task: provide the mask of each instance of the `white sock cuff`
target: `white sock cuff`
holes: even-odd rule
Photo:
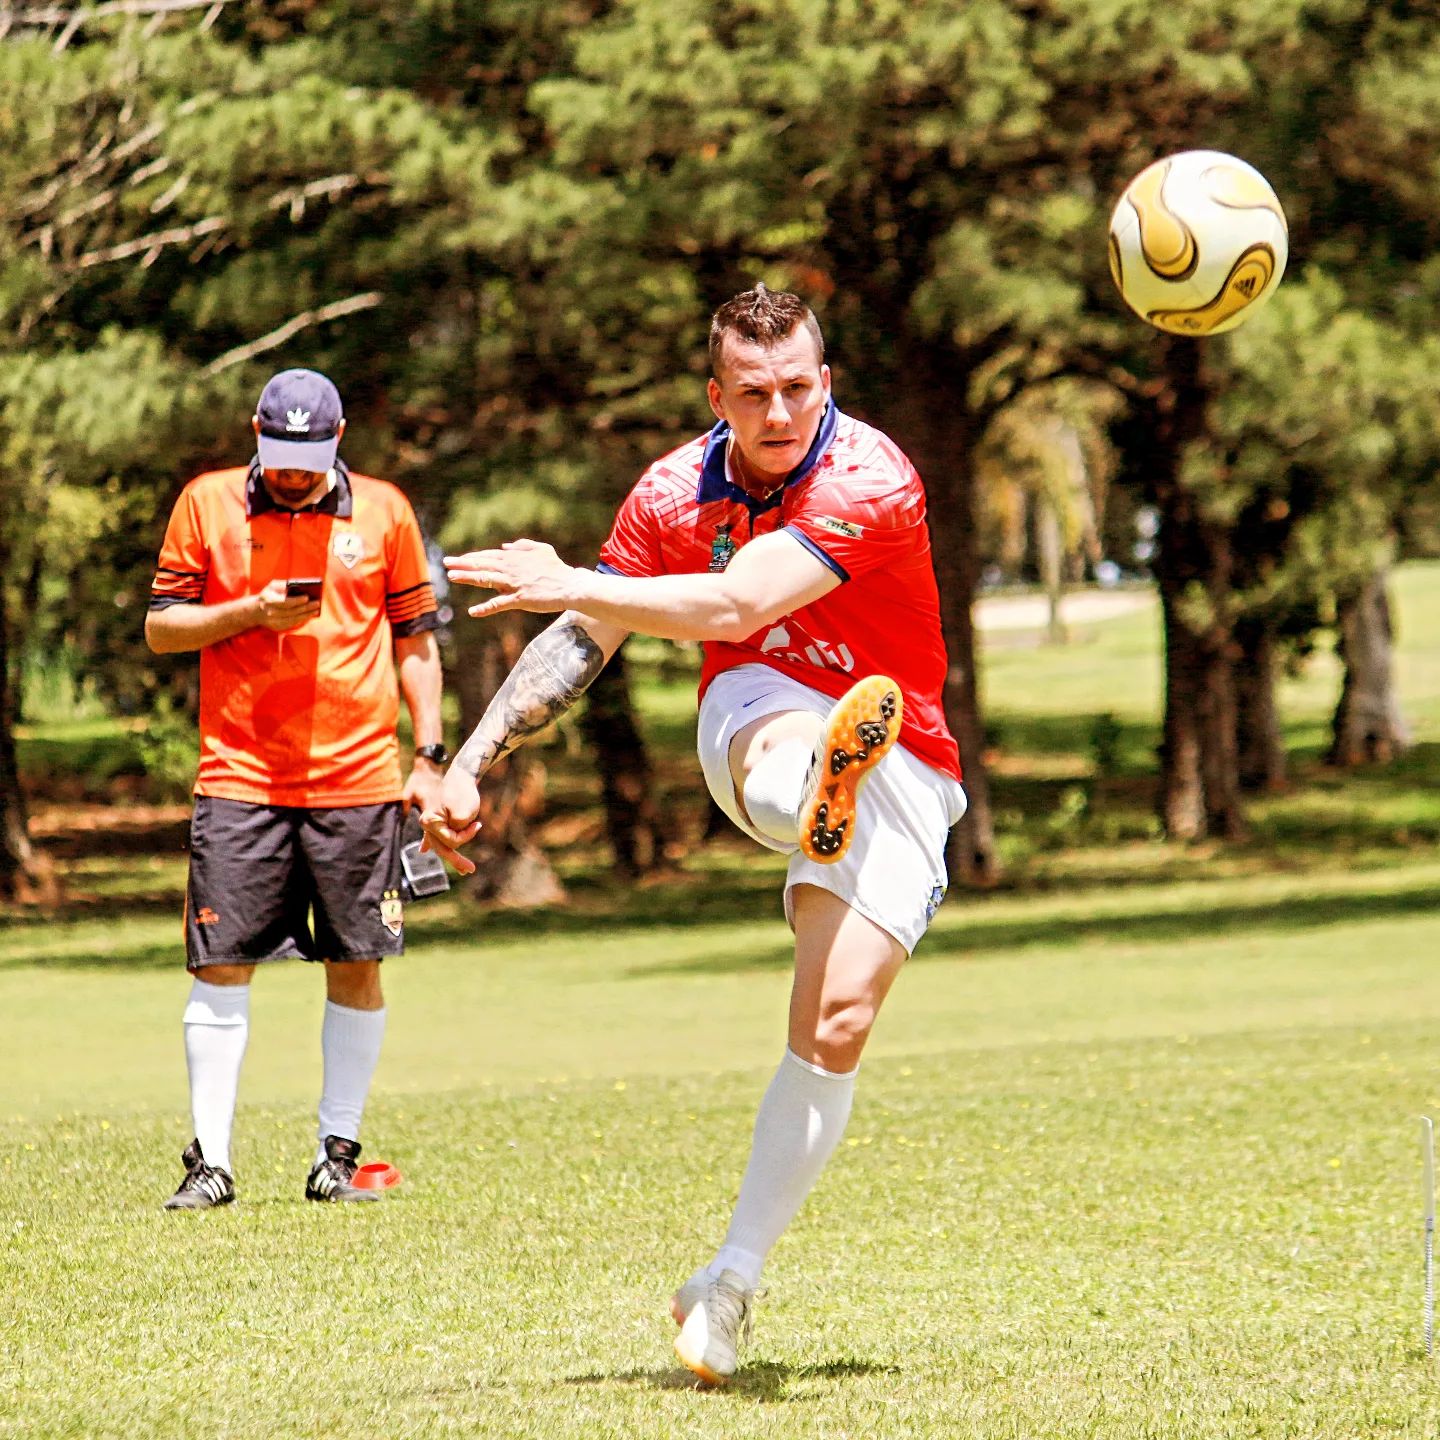
[[[383,1026],[387,1013],[384,1005],[376,1010],[367,1010],[343,1006],[327,998],[325,1005],[324,1023],[331,1025],[349,1025],[363,1032],[376,1025]]]
[[[192,988],[183,1016],[183,1023],[225,1027],[247,1025],[249,1017],[250,985],[213,985],[197,977],[193,979]]]
[[[814,744],[797,736],[779,742],[756,763],[745,780],[743,794],[745,812],[754,826],[772,839],[794,843],[802,788],[814,753]]]
[[[785,1059],[801,1069],[825,1080],[852,1081],[858,1076],[859,1066],[848,1072],[832,1072],[803,1059],[787,1046]]]

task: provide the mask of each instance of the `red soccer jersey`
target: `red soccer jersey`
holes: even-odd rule
[[[705,642],[700,696],[718,673],[744,664],[763,663],[835,699],[867,673],[885,673],[898,683],[906,699],[900,743],[924,762],[959,780],[959,751],[945,724],[941,697],[947,668],[920,476],[903,452],[883,432],[840,413],[831,403],[809,453],[780,490],[758,501],[730,482],[725,465],[729,428],[725,423],[656,461],[642,476],[622,506],[601,553],[599,568],[635,578],[722,570],[736,550],[757,536],[784,529],[846,583],[739,643]]]

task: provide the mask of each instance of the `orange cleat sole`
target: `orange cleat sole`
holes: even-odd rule
[[[799,817],[799,845],[806,857],[817,864],[833,864],[843,858],[854,838],[857,794],[864,780],[895,743],[903,720],[903,698],[899,686],[885,675],[873,675],[859,681],[839,700],[826,719],[820,750],[820,779]]]
[[[681,1339],[677,1338],[675,1345],[675,1353],[685,1367],[707,1384],[714,1386],[724,1386],[730,1377],[722,1376],[705,1365],[702,1360],[688,1356],[682,1348]]]

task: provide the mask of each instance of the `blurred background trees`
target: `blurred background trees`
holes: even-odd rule
[[[332,374],[347,402],[353,463],[403,485],[432,535],[450,549],[526,532],[586,560],[643,463],[706,427],[704,329],[713,306],[758,278],[805,294],[825,325],[840,404],[894,434],[926,476],[952,666],[947,699],[973,802],[951,853],[955,874],[986,884],[997,870],[972,604],[987,565],[1058,588],[1111,565],[1152,572],[1162,598],[1168,685],[1155,806],[1173,837],[1243,836],[1246,792],[1285,782],[1273,689],[1277,669],[1333,632],[1346,666],[1331,755],[1337,765],[1389,756],[1408,742],[1388,656],[1384,575],[1399,556],[1435,552],[1440,204],[1440,32],[1428,7],[1357,0],[1132,6],[1104,0],[1021,6],[996,0],[627,0],[417,0],[401,13],[371,0],[138,0],[82,6],[0,4],[0,575],[0,890],[42,892],[46,877],[29,844],[12,740],[31,676],[59,656],[121,712],[186,703],[194,669],[149,657],[139,638],[149,571],[174,493],[201,466],[243,462],[254,395],[272,370],[301,362]],[[1291,219],[1291,271],[1271,305],[1230,338],[1174,342],[1128,316],[1107,277],[1104,223],[1123,182],[1157,154],[1199,147],[1235,150],[1271,178]],[[663,853],[649,766],[619,670],[585,724],[605,776],[622,778],[608,805],[617,858],[635,874]],[[451,652],[467,724],[516,637],[459,618]],[[499,863],[533,875],[537,852],[525,833],[528,758],[493,794]],[[1141,506],[1159,519],[1149,561],[1104,550]]]

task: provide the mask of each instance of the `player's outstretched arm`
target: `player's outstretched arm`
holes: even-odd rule
[[[842,583],[840,576],[794,537],[783,531],[761,536],[742,547],[724,572],[630,577],[567,566],[550,546],[523,539],[498,548],[445,559],[451,581],[493,590],[498,593],[468,610],[472,616],[485,616],[515,609],[542,613],[570,608],[617,626],[666,639],[740,641],[784,615],[810,604]]]
[[[476,868],[458,849],[472,840],[479,828],[478,778],[496,762],[555,721],[575,704],[628,634],[628,630],[569,611],[528,645],[445,773],[441,806],[422,815],[428,846],[466,875]]]

